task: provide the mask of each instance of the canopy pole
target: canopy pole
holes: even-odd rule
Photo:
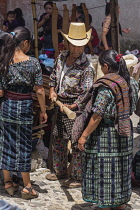
[[[63,8],[63,26],[62,27],[63,33],[68,34],[69,26],[69,9],[68,11],[67,6],[65,3],[63,6],[64,10]],[[65,49],[68,49],[68,43],[66,39],[64,39],[64,43]]]
[[[120,48],[119,33],[119,23],[118,18],[119,20],[118,15],[119,17],[118,10],[118,0],[111,0],[110,4],[111,20],[111,34],[112,44],[112,48],[118,52],[120,52]]]
[[[72,7],[71,22],[75,22],[76,20],[76,4],[73,4]]]
[[[57,8],[55,3],[53,3],[52,14],[52,37],[53,47],[55,51],[55,57],[54,55],[55,59],[59,54],[58,41],[58,32],[57,28],[58,16],[58,8]]]
[[[89,16],[88,9],[86,7],[85,3],[82,3],[82,7],[84,12],[85,20],[86,31],[90,30],[89,29]],[[90,41],[89,39],[88,46],[90,50],[91,55],[94,55],[94,51],[91,43],[91,39]],[[94,38],[94,37],[93,36],[93,38]]]
[[[37,23],[36,8],[36,0],[31,0],[32,11],[33,15],[34,30],[34,35],[35,41],[34,42],[35,52],[35,56],[38,60],[39,53],[38,52],[38,34]]]

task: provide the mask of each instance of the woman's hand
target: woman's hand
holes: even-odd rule
[[[40,123],[42,124],[47,122],[48,117],[46,113],[47,112],[40,112]]]
[[[86,142],[86,137],[85,136],[81,136],[79,140],[78,141],[78,147],[80,151],[84,151],[85,150],[84,146]]]
[[[126,29],[122,29],[122,33],[123,32],[127,34],[129,34],[131,30],[130,28],[124,28]]]
[[[50,18],[50,14],[47,13],[44,17],[45,21],[46,20]]]

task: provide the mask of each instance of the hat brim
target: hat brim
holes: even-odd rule
[[[80,40],[76,39],[72,39],[66,34],[64,34],[61,30],[61,33],[63,36],[65,38],[72,44],[76,46],[82,46],[86,45],[89,41],[91,36],[91,30],[93,29],[91,29],[87,32],[86,33],[86,38],[84,39],[78,39]]]

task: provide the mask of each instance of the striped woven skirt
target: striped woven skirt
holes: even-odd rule
[[[101,122],[98,127],[89,137],[85,146],[85,151],[82,158],[83,168],[83,176],[82,191],[83,199],[88,202],[97,203],[99,208],[108,207],[115,207],[126,203],[130,200],[131,194],[131,170],[132,156],[133,138],[129,137],[119,136],[117,132],[113,126],[107,125]]]
[[[29,172],[31,168],[31,161],[32,141],[31,143],[32,137],[32,131],[33,117],[32,104],[32,100],[25,100],[19,101],[7,99],[4,99],[1,105],[1,109],[0,124],[1,128],[0,143],[0,169],[12,171],[27,172]]]

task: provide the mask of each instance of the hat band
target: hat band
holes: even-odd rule
[[[72,39],[73,40],[82,40],[87,38],[87,34],[86,33],[86,37],[81,39],[78,39],[72,38],[68,36],[68,38]]]

